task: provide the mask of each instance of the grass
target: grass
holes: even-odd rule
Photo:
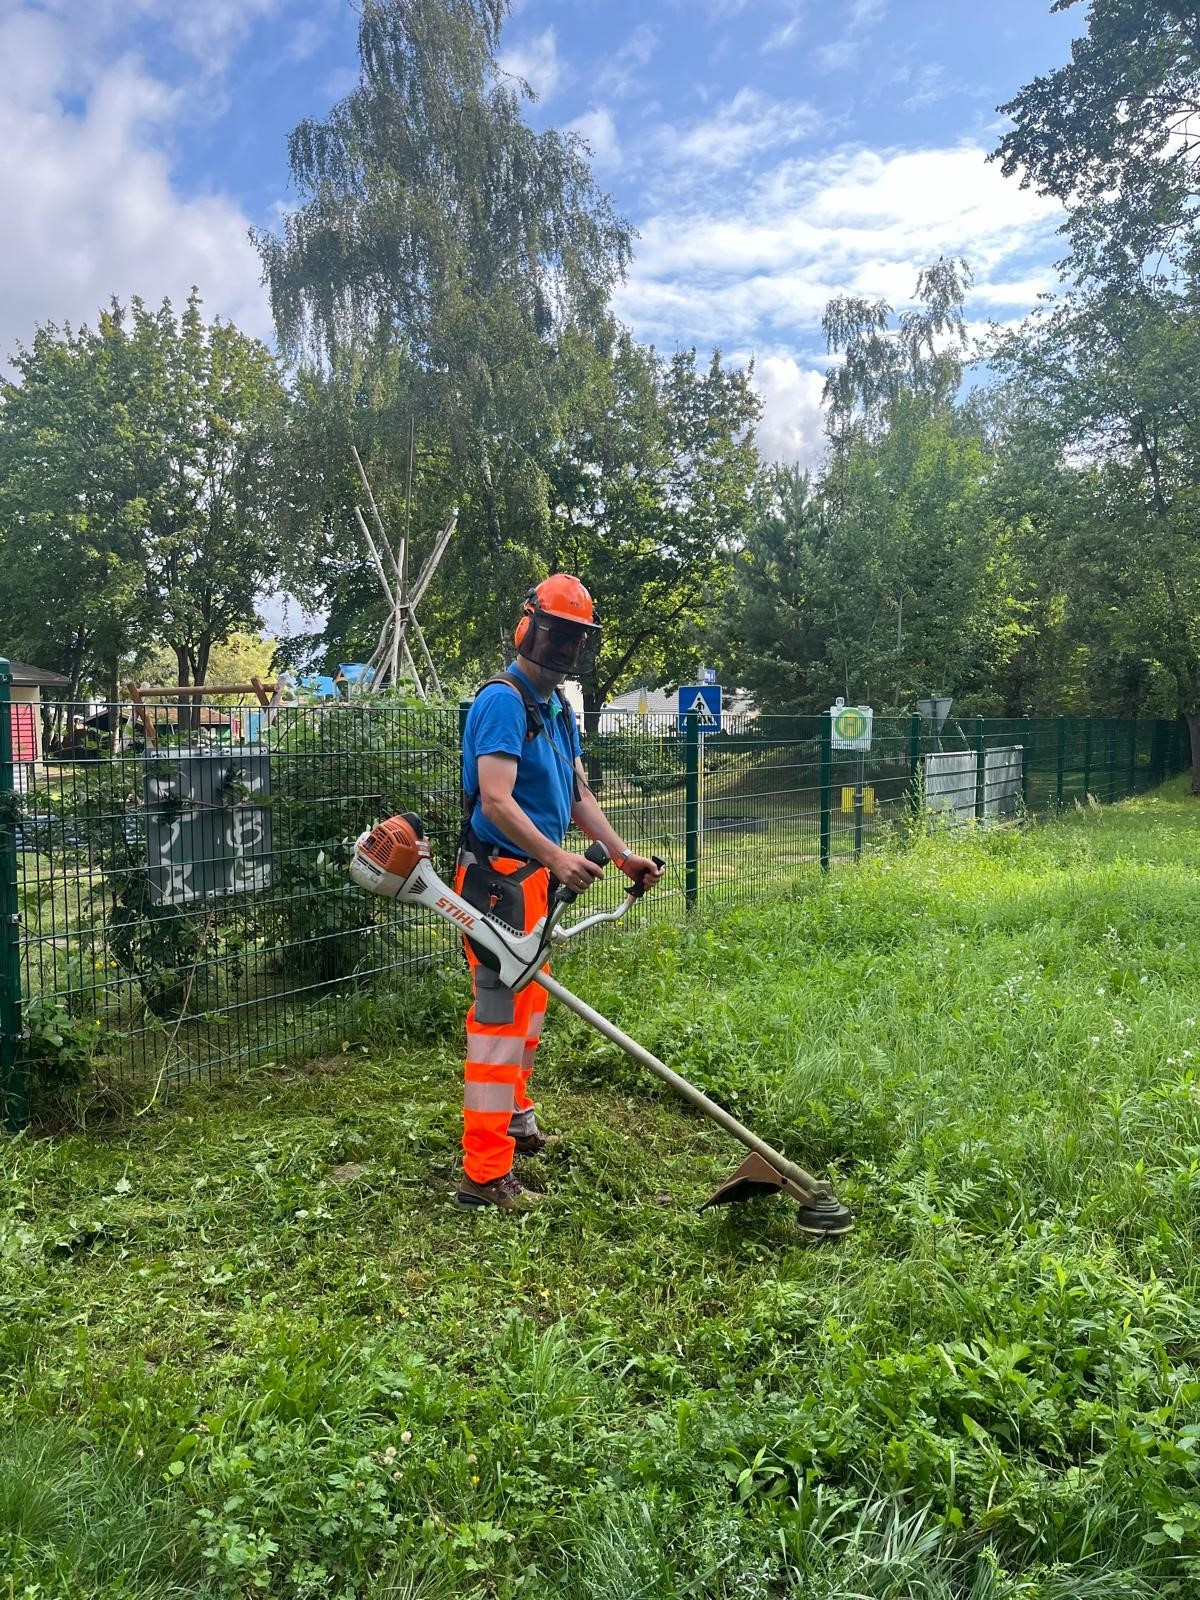
[[[545,1120],[567,1136],[535,1178],[549,1198],[528,1218],[460,1214],[450,1202],[457,1157],[460,981],[414,984],[364,1048],[188,1097],[107,1134],[12,1141],[0,1167],[0,1596],[232,1596],[575,1599],[1038,1600],[1196,1593],[1200,1579],[1200,1323],[1195,1244],[1200,1208],[1200,915],[1195,890],[1200,808],[1177,787],[1027,834],[957,832],[691,925],[659,919],[563,962],[558,976],[810,1168],[828,1168],[859,1218],[840,1247],[805,1247],[781,1201],[699,1216],[695,1208],[740,1152],[570,1016],[552,1017],[538,1082]]]

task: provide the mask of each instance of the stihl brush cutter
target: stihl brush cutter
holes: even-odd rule
[[[747,1129],[728,1112],[541,969],[552,947],[561,946],[600,924],[618,921],[644,892],[641,886],[632,884],[620,909],[588,915],[564,928],[559,921],[576,896],[562,886],[554,889],[546,917],[525,934],[502,921],[493,911],[480,910],[447,885],[435,872],[420,818],[406,812],[381,823],[358,838],[349,875],[355,883],[372,894],[430,910],[468,937],[479,960],[516,992],[534,982],[743,1144],[751,1153],[701,1207],[744,1201],[758,1195],[782,1192],[799,1201],[798,1227],[814,1237],[832,1237],[848,1233],[854,1225],[850,1211],[836,1199],[830,1186],[805,1172]],[[586,854],[596,865],[606,865],[609,859],[602,845],[592,844]]]

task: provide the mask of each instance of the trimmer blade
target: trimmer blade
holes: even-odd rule
[[[711,1206],[744,1202],[762,1195],[784,1192],[799,1202],[798,1225],[803,1232],[815,1237],[838,1237],[853,1230],[853,1218],[848,1209],[831,1194],[823,1194],[802,1188],[756,1153],[750,1153],[731,1176],[711,1194],[699,1209],[704,1210]]]

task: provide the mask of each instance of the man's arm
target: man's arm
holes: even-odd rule
[[[586,836],[601,843],[607,850],[613,862],[633,881],[649,888],[661,878],[663,870],[650,858],[631,851],[608,820],[595,796],[587,785],[586,775],[581,758],[576,758],[575,765],[580,781],[578,788],[579,797],[572,807],[572,820]]]

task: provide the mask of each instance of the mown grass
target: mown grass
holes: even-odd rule
[[[558,975],[809,1167],[828,1167],[858,1215],[858,1231],[838,1247],[806,1247],[780,1201],[703,1216],[694,1209],[741,1153],[571,1017],[553,1018],[540,1077],[543,1117],[567,1138],[535,1178],[549,1198],[528,1218],[460,1214],[449,1201],[457,1162],[460,983],[415,986],[377,1026],[374,1046],[193,1096],[108,1134],[14,1141],[3,1150],[0,1226],[0,1568],[11,1596],[562,1597],[573,1600],[869,1596],[881,1600],[1194,1594],[1200,1584],[1200,1325],[1195,1248],[1200,1201],[1200,920],[1195,887],[1200,807],[1177,789],[1033,832],[946,836],[694,925],[658,921],[577,955]]]

